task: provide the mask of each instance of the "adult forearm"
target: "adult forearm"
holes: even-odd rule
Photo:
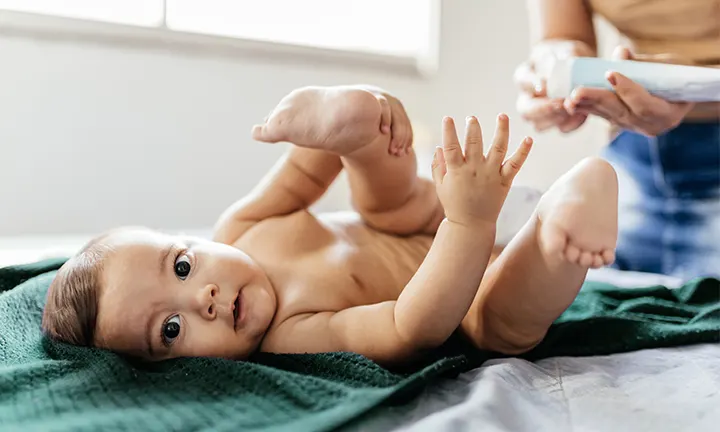
[[[531,39],[531,45],[546,40],[564,40],[581,42],[595,52],[597,47],[597,42],[591,11],[586,0],[527,0],[527,4]]]

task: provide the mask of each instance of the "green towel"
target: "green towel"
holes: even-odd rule
[[[496,354],[471,349],[457,336],[423,362],[401,370],[386,370],[358,355],[343,353],[308,355],[283,355],[259,354],[247,362],[199,358],[173,360],[152,364],[131,361],[109,352],[60,344],[43,338],[39,328],[46,290],[62,260],[56,260],[0,269],[0,430],[86,431],[109,430],[154,431],[215,430],[219,431],[278,430],[290,429],[297,431],[328,430],[347,424],[372,410],[382,411],[382,407],[407,401],[436,379],[451,376],[478,366]],[[607,354],[648,348],[720,341],[720,280],[698,278],[675,291],[659,286],[628,290],[605,284],[587,283],[572,306],[554,325],[543,343],[524,357],[531,360],[550,356]]]

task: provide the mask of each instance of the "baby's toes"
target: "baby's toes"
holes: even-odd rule
[[[604,260],[601,253],[594,253],[593,256],[592,268],[596,269],[602,267],[604,264]]]
[[[614,250],[610,249],[607,249],[602,252],[602,257],[605,265],[609,265],[613,263],[615,260],[615,254]]]
[[[593,261],[593,256],[592,252],[585,251],[581,252],[580,257],[578,262],[580,266],[585,267],[589,267],[592,265]]]
[[[407,154],[409,154],[412,147],[413,141],[413,132],[411,127],[408,123],[408,125],[406,128],[405,138],[403,142],[403,144],[402,151],[403,151]]]
[[[400,124],[395,122],[392,129],[391,153],[399,156],[408,153],[407,145],[412,141],[409,139],[411,132]]]
[[[571,244],[569,244],[566,249],[565,254],[566,259],[570,262],[573,263],[577,263],[579,258],[580,258],[581,251],[575,246]]]
[[[399,139],[398,141],[397,137],[393,137],[389,145],[389,153],[396,156],[398,153],[399,143]]]
[[[390,141],[388,145],[388,153],[391,155],[395,155],[397,154],[398,140],[398,136],[393,133],[392,132]]]
[[[404,155],[406,151],[405,150],[407,138],[406,134],[404,131],[400,132],[396,139],[396,153],[399,155]]]
[[[402,155],[405,153],[404,148],[404,139],[402,138],[398,138],[396,141],[395,151],[396,155]]]
[[[281,124],[276,121],[271,120],[271,121],[262,125],[255,125],[253,128],[253,138],[256,140],[268,143],[276,143],[287,139],[287,135],[283,129],[279,125]]]
[[[268,141],[267,137],[266,128],[266,124],[257,124],[253,126],[252,131],[252,138],[257,141],[265,142]]]

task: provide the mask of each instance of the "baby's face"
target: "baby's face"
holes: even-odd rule
[[[96,344],[100,347],[153,360],[192,356],[220,357],[234,359],[244,359],[256,349],[274,317],[276,306],[275,293],[265,273],[244,253],[233,247],[200,239],[170,236],[150,231],[129,230],[113,234],[107,241],[114,251],[106,260],[103,271],[96,330]]]

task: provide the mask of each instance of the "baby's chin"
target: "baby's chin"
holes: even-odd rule
[[[248,314],[244,319],[244,330],[249,337],[259,342],[270,327],[277,311],[277,296],[274,289],[266,275],[258,271],[256,278],[249,284],[242,288],[240,295],[243,303],[243,314]]]

